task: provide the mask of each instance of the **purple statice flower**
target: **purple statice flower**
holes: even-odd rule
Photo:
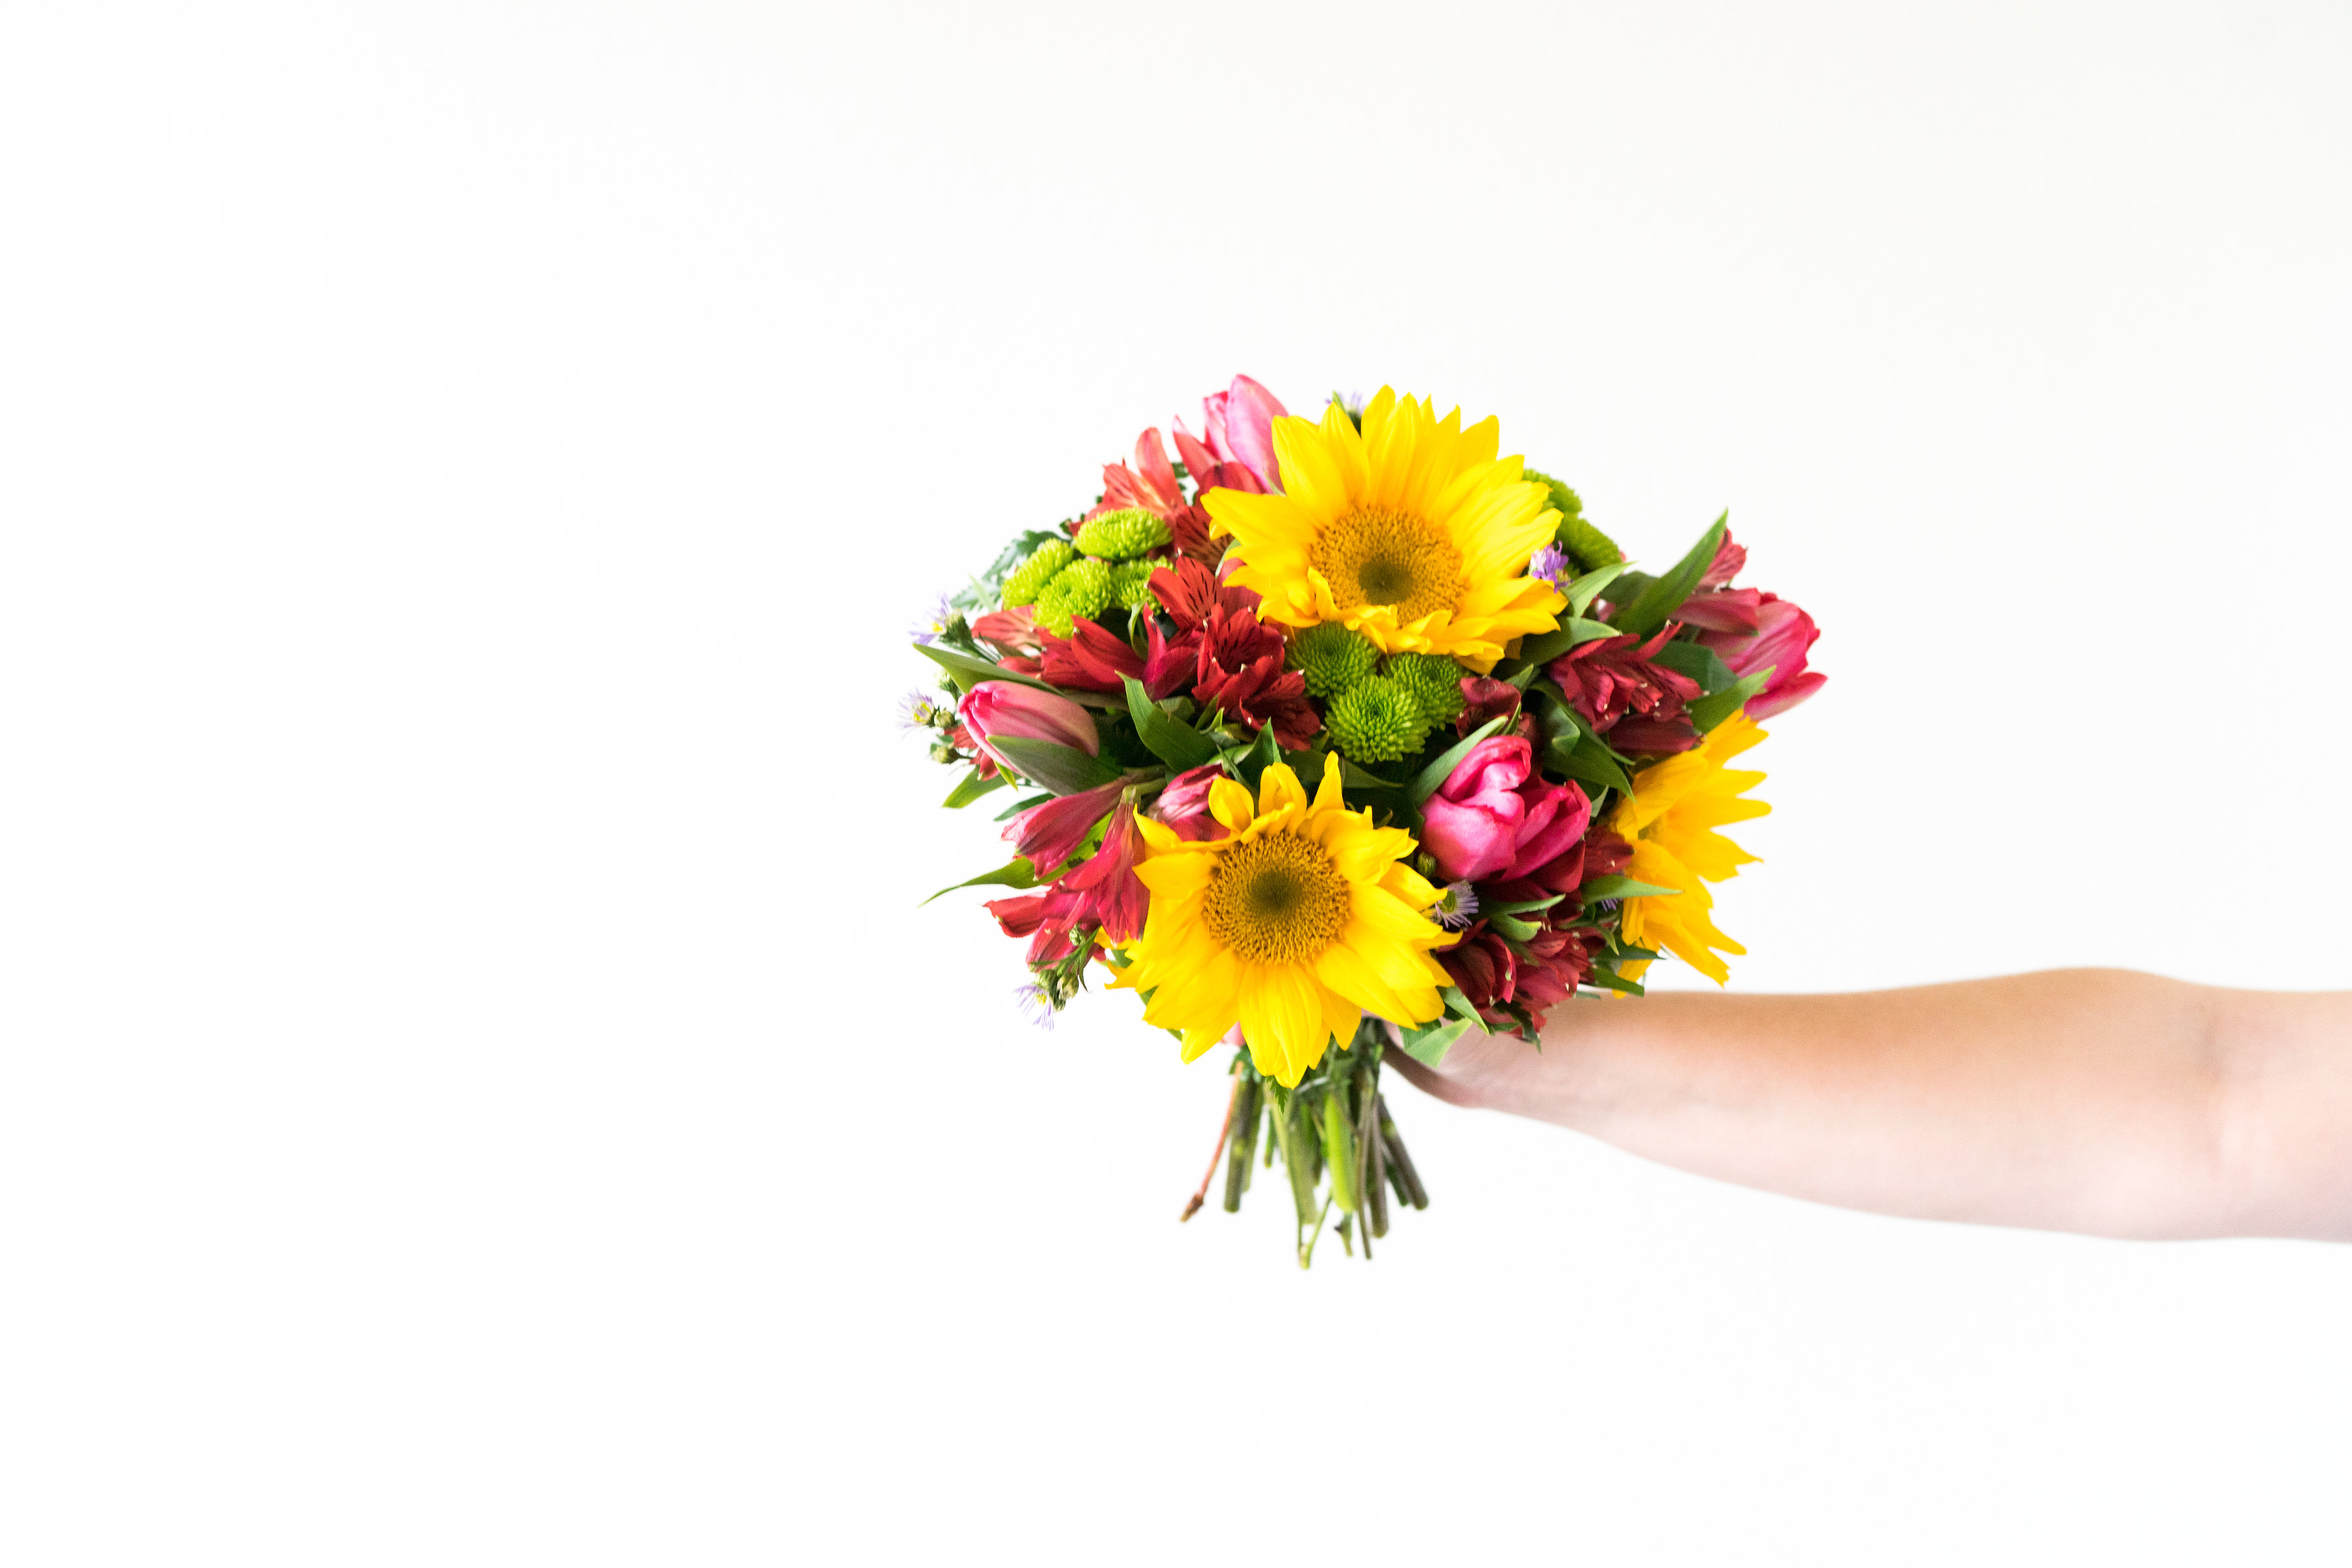
[[[1055,1028],[1056,1010],[1054,1006],[1049,994],[1042,984],[1032,983],[1017,987],[1014,992],[1014,999],[1024,1019],[1039,1028],[1050,1033]]]
[[[1570,574],[1569,562],[1562,548],[1557,542],[1547,545],[1531,555],[1528,566],[1528,575],[1558,584]]]
[[[1465,930],[1477,919],[1480,908],[1479,899],[1472,884],[1465,880],[1450,883],[1442,889],[1437,902],[1432,909],[1433,916],[1443,928],[1454,931]]]

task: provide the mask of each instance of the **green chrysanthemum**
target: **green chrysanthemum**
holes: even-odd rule
[[[1158,568],[1155,563],[1139,560],[1114,566],[1110,572],[1114,604],[1129,609],[1157,609],[1158,604],[1149,586],[1150,577]]]
[[[1560,511],[1561,519],[1555,536],[1579,575],[1625,560],[1622,551],[1613,541],[1582,516],[1580,500],[1573,489],[1559,480],[1531,468],[1523,472],[1523,479],[1546,485],[1550,493],[1551,504]]]
[[[1419,752],[1430,727],[1412,694],[1394,679],[1376,675],[1333,698],[1326,713],[1326,724],[1334,742],[1347,757],[1367,765],[1392,761]]]
[[[1287,662],[1303,672],[1307,693],[1318,698],[1330,698],[1357,685],[1374,675],[1379,651],[1370,639],[1335,620],[1294,629],[1288,639]]]
[[[1057,539],[1046,542],[1005,577],[1003,588],[1003,605],[1006,609],[1036,604],[1045,586],[1076,557],[1076,551],[1068,542]]]
[[[1445,656],[1405,653],[1389,656],[1382,673],[1408,691],[1432,726],[1451,722],[1466,706],[1460,684],[1464,672],[1456,660]]]
[[[1106,562],[1083,557],[1061,571],[1041,590],[1034,605],[1035,619],[1056,636],[1066,637],[1073,635],[1073,617],[1097,618],[1114,601],[1112,569]]]
[[[1171,527],[1162,520],[1141,509],[1129,508],[1105,513],[1083,524],[1076,538],[1076,550],[1087,556],[1114,561],[1125,561],[1171,542]]]

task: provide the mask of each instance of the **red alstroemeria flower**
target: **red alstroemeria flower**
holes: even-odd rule
[[[1180,773],[1162,789],[1150,815],[1187,841],[1204,841],[1224,836],[1224,829],[1210,812],[1209,800],[1211,787],[1217,779],[1226,776],[1223,765],[1213,763]]]
[[[1034,654],[1040,649],[1039,634],[1033,607],[1023,606],[1014,609],[996,611],[973,622],[971,628],[975,636],[990,643],[1004,654]]]
[[[1585,642],[1554,660],[1548,670],[1578,713],[1598,732],[1608,735],[1628,714],[1662,721],[1679,718],[1687,703],[1700,695],[1698,683],[1680,672],[1653,662],[1654,657],[1677,628],[1671,623],[1645,640],[1628,634]]]
[[[1058,887],[1078,894],[1076,922],[1092,925],[1111,942],[1127,942],[1140,933],[1149,907],[1150,891],[1134,870],[1143,858],[1144,844],[1132,807],[1123,805],[1116,812],[1100,849],[1061,879]]]
[[[1047,632],[1041,634],[1041,675],[1044,679],[1060,688],[1117,694],[1124,691],[1123,676],[1145,677],[1145,662],[1124,639],[1086,617],[1073,617],[1073,637],[1065,639]]]
[[[1154,572],[1150,586],[1178,627],[1178,637],[1162,649],[1155,639],[1145,683],[1160,695],[1155,680],[1172,679],[1184,654],[1192,657],[1192,696],[1205,711],[1221,706],[1228,717],[1255,729],[1271,725],[1280,744],[1294,751],[1304,747],[1322,724],[1307,698],[1302,672],[1284,669],[1286,645],[1280,633],[1257,619],[1258,596],[1253,591],[1223,584],[1206,566],[1189,559]]]
[[[1118,780],[1081,793],[1052,798],[1018,814],[1007,821],[1001,834],[1041,874],[1052,871],[1076,853],[1095,826],[1109,813],[1118,798],[1124,784]]]

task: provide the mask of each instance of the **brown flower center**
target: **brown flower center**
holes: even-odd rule
[[[1203,921],[1211,935],[1245,962],[1263,964],[1309,963],[1338,941],[1346,930],[1352,908],[1349,884],[1329,853],[1313,840],[1297,833],[1276,833],[1233,845],[1220,853],[1204,897]]]
[[[1457,605],[1465,586],[1462,556],[1443,530],[1414,514],[1381,510],[1360,510],[1321,529],[1309,551],[1309,563],[1328,581],[1336,604],[1343,612],[1369,605],[1391,605],[1400,623]]]

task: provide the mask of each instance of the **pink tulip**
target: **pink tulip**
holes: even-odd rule
[[[1758,626],[1751,632],[1709,630],[1698,639],[1719,656],[1735,675],[1743,677],[1769,668],[1773,672],[1765,689],[1744,706],[1748,718],[1761,720],[1797,705],[1826,683],[1826,676],[1807,670],[1808,652],[1820,632],[1811,616],[1795,605],[1765,592],[1757,605]]]
[[[1424,805],[1423,843],[1446,880],[1521,879],[1533,878],[1581,843],[1590,820],[1590,801],[1574,784],[1550,784],[1534,773],[1532,744],[1522,735],[1492,736],[1475,748]]]
[[[1208,447],[1221,462],[1238,463],[1253,472],[1267,492],[1280,492],[1280,478],[1271,439],[1271,421],[1287,411],[1267,389],[1246,375],[1236,375],[1227,392],[1213,394],[1203,399],[1204,437]]]
[[[1017,773],[1022,771],[991,745],[993,739],[1006,737],[1045,741],[1085,752],[1089,756],[1098,754],[1099,740],[1094,722],[1084,708],[1057,694],[1007,681],[984,681],[971,688],[958,708],[958,718],[976,746],[1000,765]]]

